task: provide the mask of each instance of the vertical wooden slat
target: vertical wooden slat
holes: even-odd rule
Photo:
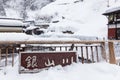
[[[56,47],[54,47],[55,52],[56,51]]]
[[[94,57],[93,50],[93,46],[91,46],[91,49],[92,61],[94,64]]]
[[[12,68],[14,65],[14,50],[15,48],[13,46],[12,51]]]
[[[18,51],[18,55],[20,52],[20,46],[17,48],[19,48]],[[27,47],[25,45],[25,51]]]
[[[81,51],[82,63],[84,63],[83,51],[83,46],[81,46]]]
[[[62,48],[60,45],[60,50],[61,52]]]
[[[28,50],[30,50],[34,51],[35,49],[35,47],[31,46],[30,46]]]
[[[78,47],[76,45],[75,49],[76,47],[76,51],[78,51]]]
[[[4,49],[6,49],[6,57],[5,66],[7,66],[8,59],[7,61],[8,55],[8,47]]]
[[[105,43],[100,44],[102,45],[101,49],[102,53],[101,54],[103,59],[105,59],[107,61],[105,49]]]
[[[39,47],[41,46],[37,46],[37,50],[39,51]]]
[[[2,49],[0,47],[0,64],[1,66],[1,61]]]
[[[112,64],[116,64],[116,62],[114,50],[114,46],[113,42],[108,42],[109,50],[109,63]]]
[[[67,51],[67,47],[65,47],[65,51]]]
[[[96,50],[96,54],[97,62],[99,62],[98,50],[98,48],[99,47],[95,46]]]
[[[86,46],[86,53],[87,63],[89,58],[88,55],[88,46]]]

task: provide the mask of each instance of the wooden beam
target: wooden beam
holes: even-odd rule
[[[97,44],[105,42],[106,41],[102,41],[96,40],[97,41],[92,40],[94,41],[90,40],[85,40],[87,41],[83,40],[84,41],[78,40],[80,41],[76,40],[72,40],[68,41],[59,40],[53,41],[55,40],[48,40],[50,41],[46,40],[42,41],[44,40],[40,41],[42,40],[37,40],[33,41],[35,40],[31,40],[29,41],[0,41],[0,44]]]

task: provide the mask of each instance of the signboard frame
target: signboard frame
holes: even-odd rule
[[[40,51],[42,52],[36,51],[32,52],[21,52],[19,55],[19,73],[31,73],[40,72],[42,70],[47,69],[51,67],[59,65],[64,66],[69,65],[73,63],[77,63],[78,61],[78,56],[76,51],[50,51],[44,52]],[[39,62],[38,66],[37,65],[35,62],[36,59],[37,61],[36,62],[38,63],[38,60],[36,58],[35,56],[32,56],[35,55],[40,56],[38,55],[43,55],[46,60],[46,56],[47,58],[47,62],[45,62],[45,65],[49,67],[35,68],[36,69],[30,68],[31,69],[24,68],[27,66],[23,65],[24,62],[22,61],[24,61],[27,59],[29,62],[31,58],[32,60],[33,58],[33,64],[32,65],[28,65],[28,67],[34,66],[33,67],[38,67],[39,65],[40,64],[43,64],[41,63],[40,63],[40,59]],[[57,56],[58,59],[58,55],[60,58],[60,56],[63,57],[64,56],[64,58],[62,59],[62,63],[65,63],[63,64],[59,64],[59,62],[58,60],[57,65],[53,65],[55,64],[54,63],[56,64],[56,59],[55,62],[54,61],[54,60],[48,58],[51,58],[49,57],[54,58],[50,56],[54,55]],[[25,57],[25,53],[27,55],[32,55],[28,57],[28,56],[26,57],[28,58],[24,59],[23,54]],[[53,63],[53,64],[50,65],[52,66],[47,65],[48,63]],[[71,58],[70,60],[70,55],[70,54],[75,55],[71,57]],[[66,56],[66,60],[65,58],[64,60],[65,56],[63,55],[68,55],[69,55],[69,56]],[[61,62],[61,58],[59,59]],[[72,59],[73,58],[74,56],[74,59]]]

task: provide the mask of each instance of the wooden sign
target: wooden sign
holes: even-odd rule
[[[48,68],[52,66],[60,65],[64,66],[72,64],[73,62],[77,62],[77,56],[76,52],[22,52],[24,53],[20,53],[20,64],[19,71],[20,73],[25,72],[34,72],[42,70],[40,69]]]

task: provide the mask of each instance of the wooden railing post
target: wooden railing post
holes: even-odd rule
[[[6,52],[6,55],[5,66],[7,66],[8,58],[8,47],[5,48]]]
[[[102,58],[106,60],[107,61],[105,48],[105,42],[100,43],[102,44],[101,50],[102,52],[101,51]]]
[[[13,46],[12,48],[12,68],[14,65],[14,52],[15,48]]]
[[[113,42],[108,42],[109,50],[109,63],[112,64],[116,64],[116,62],[114,50],[114,46]]]
[[[2,53],[2,49],[0,47],[0,66],[1,64],[1,59]]]

